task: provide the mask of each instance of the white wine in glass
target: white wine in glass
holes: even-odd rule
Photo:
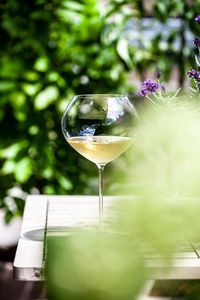
[[[138,117],[135,108],[127,96],[123,95],[103,94],[89,94],[83,95],[74,96],[65,111],[62,120],[62,130],[65,138],[72,147],[83,156],[97,165],[99,172],[99,222],[101,223],[103,216],[103,172],[105,165],[119,156],[131,146],[135,141],[135,129],[138,123]]]
[[[75,137],[67,138],[68,143],[78,152],[83,156],[96,164],[104,164],[104,165],[113,160],[123,153],[124,151],[128,149],[130,145],[134,142],[134,139],[129,137],[107,136],[85,136],[81,137]]]

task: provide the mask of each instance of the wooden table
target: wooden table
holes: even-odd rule
[[[67,226],[70,231],[71,228],[94,224],[98,224],[98,196],[58,196],[32,195],[27,197],[23,219],[20,238],[18,244],[14,262],[14,275],[16,279],[21,280],[35,280],[33,281],[43,280],[43,272],[45,252],[45,240],[47,235],[53,232],[55,227],[60,228],[60,234],[62,234],[62,229]],[[193,249],[192,247],[188,242],[187,250],[182,253],[177,255],[173,269],[169,272],[165,266],[157,259],[153,258],[148,260],[148,264],[154,271],[151,279],[200,279],[200,261],[198,249]],[[105,210],[110,205],[113,200],[113,197],[105,197]]]

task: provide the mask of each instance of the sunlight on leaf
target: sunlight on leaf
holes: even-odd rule
[[[26,94],[30,96],[34,96],[39,90],[41,88],[41,84],[40,83],[30,84],[28,83],[24,83],[22,86],[23,89]]]
[[[21,183],[23,183],[27,181],[32,174],[33,168],[32,160],[28,157],[24,157],[24,158],[19,161],[20,162],[15,163],[14,175],[17,181]]]
[[[12,160],[6,160],[2,167],[2,174],[10,174],[14,172],[15,168],[15,162]]]
[[[43,90],[36,96],[34,105],[37,110],[42,110],[46,108],[51,104],[57,100],[59,96],[59,91],[57,87],[55,86],[50,86]]]
[[[72,183],[68,178],[63,176],[59,176],[58,179],[58,180],[60,184],[63,188],[64,189],[67,191],[67,190],[71,190],[73,187]]]
[[[34,67],[35,70],[37,71],[44,72],[48,70],[48,64],[49,66],[48,58],[46,57],[39,57],[36,61]]]
[[[129,53],[129,41],[125,39],[120,39],[118,42],[117,46],[117,50],[120,56],[126,63],[130,68],[132,65],[131,59]]]
[[[24,148],[28,146],[28,142],[27,140],[24,140],[14,143],[8,147],[4,148],[5,149],[0,150],[0,155],[2,158],[6,158],[10,159],[11,158],[15,158],[20,151]]]

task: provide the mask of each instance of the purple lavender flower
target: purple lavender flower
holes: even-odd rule
[[[147,89],[143,88],[142,87],[139,93],[139,95],[144,96],[146,96],[148,93]]]
[[[199,15],[195,17],[195,21],[198,23],[200,23],[200,15]]]
[[[141,89],[139,93],[141,96],[145,96],[150,93],[153,93],[158,92],[158,88],[159,86],[157,82],[155,81],[153,81],[148,79],[146,80],[142,83],[142,85]]]
[[[194,45],[197,45],[195,46],[200,47],[200,38],[196,37],[193,41]]]
[[[200,82],[200,72],[194,69],[191,69],[191,70],[187,72],[188,77],[192,78],[199,82]]]
[[[166,92],[166,88],[164,84],[162,83],[160,86],[162,92]]]
[[[158,80],[161,76],[161,72],[159,70],[156,75],[156,76]]]

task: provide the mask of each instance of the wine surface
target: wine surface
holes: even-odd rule
[[[134,141],[134,139],[129,137],[113,136],[82,136],[78,137],[71,137],[67,139],[67,142],[78,152],[83,156],[96,164],[106,164],[116,158],[129,148]]]

